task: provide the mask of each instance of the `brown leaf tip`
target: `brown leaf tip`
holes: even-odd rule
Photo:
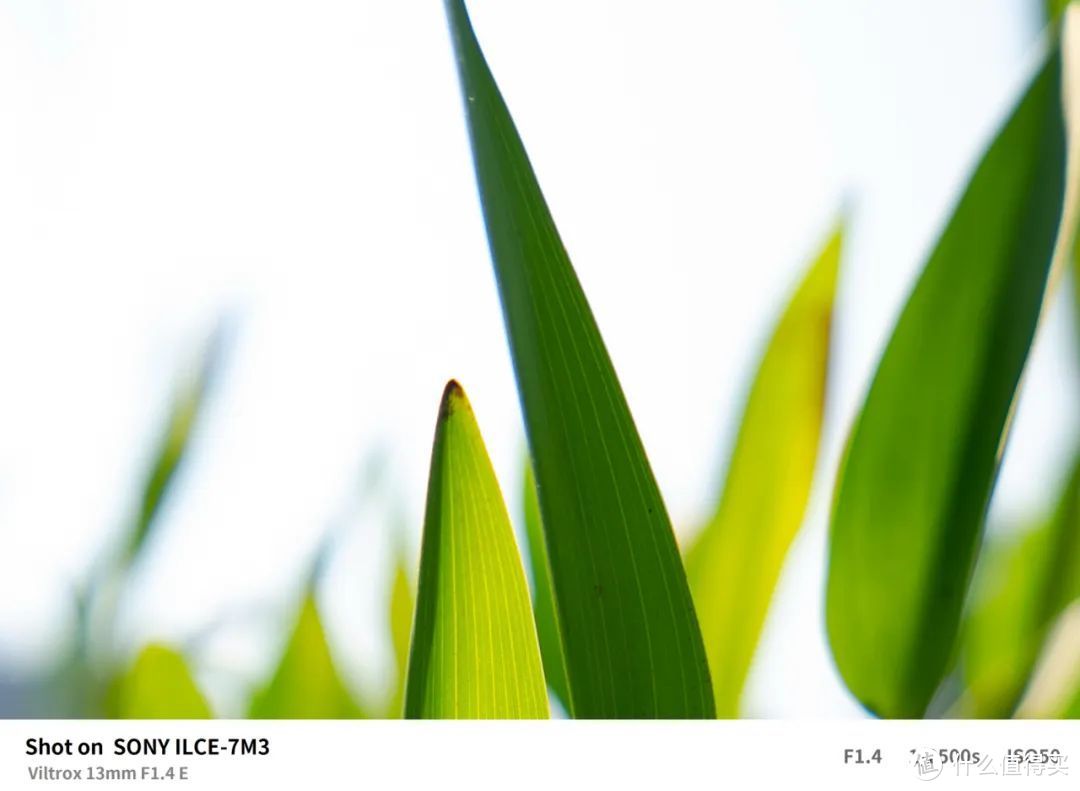
[[[444,417],[447,417],[462,406],[468,406],[468,400],[460,383],[455,379],[450,379],[446,385],[442,397],[441,412]]]

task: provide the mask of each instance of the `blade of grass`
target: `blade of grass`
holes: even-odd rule
[[[130,668],[115,681],[110,691],[107,707],[109,717],[121,719],[203,719],[212,717],[209,706],[197,687],[183,656],[172,648],[158,644],[149,644],[142,650]]]
[[[764,355],[748,397],[721,498],[715,514],[686,551],[686,567],[708,655],[718,717],[737,717],[739,700],[787,551],[801,524],[812,485],[824,411],[833,305],[841,251],[842,232],[838,227],[819,254],[777,324]]]
[[[252,699],[248,715],[250,719],[350,719],[362,717],[363,713],[338,673],[318,610],[314,594],[310,586],[301,606],[295,626],[271,679]]]
[[[562,634],[571,712],[575,717],[712,717],[713,705],[707,661],[682,564],[666,510],[600,333],[554,224],[513,121],[485,61],[462,1],[446,1],[464,99],[475,169],[536,478],[551,577]]]
[[[827,627],[834,659],[849,689],[875,715],[916,718],[924,713],[944,674],[956,642],[960,616],[1021,378],[1052,275],[1056,237],[1063,207],[1066,158],[1061,97],[1061,55],[1054,49],[979,164],[901,315],[853,429],[841,468],[833,512],[827,597]]]
[[[432,719],[516,718],[535,719],[548,717],[548,705],[538,645],[523,568],[502,496],[469,402],[460,386],[452,380],[444,391],[433,446],[422,546],[416,613],[410,653],[405,706],[406,717]]]
[[[531,466],[526,458],[523,468],[523,482],[522,497],[529,561],[533,586],[533,608],[545,675],[549,688],[565,710],[569,711],[569,698],[562,644],[555,611],[555,602],[551,585],[550,572],[534,478]]]

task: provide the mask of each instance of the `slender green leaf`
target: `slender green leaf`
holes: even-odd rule
[[[362,711],[342,680],[335,666],[313,593],[309,590],[304,598],[295,627],[271,680],[253,697],[248,716],[253,719],[348,719],[362,717]]]
[[[563,640],[571,713],[578,717],[712,717],[714,710],[707,661],[682,564],[666,510],[600,333],[549,212],[522,143],[477,42],[462,1],[447,0],[481,200],[533,460],[552,581]]]
[[[1054,49],[977,168],[906,305],[883,356],[851,436],[840,473],[832,520],[827,612],[828,633],[835,661],[849,688],[868,709],[881,716],[916,717],[924,714],[954,650],[961,612],[1020,379],[1041,312],[1051,265],[1064,196],[1065,142],[1061,96],[1061,56]]]
[[[824,410],[833,306],[841,249],[841,231],[837,228],[813,263],[775,328],[749,394],[720,502],[713,517],[686,552],[687,570],[708,654],[718,717],[737,717],[739,700],[787,551],[801,524],[812,485]]]
[[[415,607],[415,595],[409,577],[404,549],[399,547],[395,554],[394,568],[388,600],[388,624],[395,665],[395,674],[394,689],[387,713],[390,718],[402,717],[411,631]]]
[[[548,717],[548,705],[538,645],[523,568],[502,496],[470,405],[459,385],[451,380],[444,393],[433,446],[423,537],[415,623],[413,629],[405,707],[406,718],[511,718],[532,719]]]
[[[109,717],[121,719],[203,719],[212,717],[209,706],[197,687],[182,655],[171,648],[158,644],[150,644],[143,649],[133,664],[114,684],[109,697]]]
[[[564,709],[569,710],[569,696],[560,634],[556,617],[554,596],[551,585],[550,573],[538,500],[532,469],[526,458],[523,477],[523,506],[529,561],[533,586],[533,608],[545,675],[549,687]]]
[[[963,634],[961,657],[966,691],[961,712],[964,716],[1000,718],[1011,715],[1027,684],[1036,661],[1043,649],[1052,625],[1068,605],[1080,597],[1080,459],[1079,455],[1052,517],[1037,527],[1020,535],[990,541],[977,570],[972,599]]]
[[[220,367],[227,325],[223,322],[210,336],[193,371],[182,380],[174,396],[167,420],[143,486],[138,508],[123,556],[123,563],[130,563],[138,554],[144,545],[187,455],[193,431],[205,406],[209,390]]]

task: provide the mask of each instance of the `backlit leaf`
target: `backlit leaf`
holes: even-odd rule
[[[1056,49],[1047,59],[975,171],[899,319],[851,435],[839,477],[832,519],[827,611],[828,633],[835,661],[848,687],[867,708],[882,717],[919,717],[925,712],[954,651],[960,616],[1021,377],[1043,306],[1053,255],[1064,196],[1065,142],[1061,96],[1061,58]]]
[[[395,666],[395,674],[394,689],[388,709],[388,717],[397,718],[402,716],[409,650],[409,646],[415,606],[415,595],[410,580],[403,548],[399,547],[395,554],[394,569],[389,597],[388,623]]]
[[[164,645],[152,644],[145,647],[128,670],[116,680],[110,693],[108,708],[110,717],[124,719],[204,719],[212,716],[209,706],[197,687],[185,661],[180,653]]]
[[[444,394],[433,445],[421,554],[416,613],[409,663],[405,711],[407,718],[547,718],[548,705],[539,650],[524,571],[502,496],[469,402],[457,382],[449,382]]]
[[[813,480],[824,410],[833,305],[841,248],[841,231],[837,230],[822,250],[778,322],[763,357],[748,398],[717,511],[686,552],[687,570],[708,655],[718,717],[737,717],[739,699],[787,551],[803,519]]]
[[[1027,684],[1036,661],[1043,649],[1051,626],[1068,605],[1080,597],[1080,461],[1079,457],[1052,517],[1036,528],[1021,535],[991,540],[977,570],[970,610],[963,634],[961,657],[966,692],[961,713],[965,716],[1001,718],[1011,715]]]
[[[571,712],[575,717],[712,717],[714,710],[707,661],[682,564],[666,510],[622,391],[594,319],[545,202],[521,140],[485,61],[461,0],[448,0],[447,7],[463,92],[478,185],[536,478],[552,583],[563,642]]]
[[[253,697],[248,716],[253,719],[349,719],[363,716],[360,708],[342,680],[335,666],[313,593],[309,591],[303,601],[296,624],[274,673],[267,685]]]

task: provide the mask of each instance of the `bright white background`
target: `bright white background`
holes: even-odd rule
[[[277,2],[0,0],[0,664],[31,669],[53,652],[71,622],[70,589],[127,518],[175,377],[222,310],[240,319],[229,363],[123,615],[124,640],[132,649],[147,638],[183,641],[225,613],[255,613],[203,646],[200,670],[224,712],[235,712],[235,678],[254,681],[268,671],[316,543],[358,485],[365,458],[381,458],[383,493],[363,504],[321,593],[331,634],[350,682],[374,690],[389,661],[382,626],[389,546],[398,521],[416,546],[437,400],[447,377],[460,378],[471,397],[513,511],[523,442],[516,395],[478,206],[441,2]],[[473,18],[602,328],[673,518],[684,535],[710,511],[747,381],[771,323],[809,256],[844,205],[853,217],[837,318],[830,408],[818,486],[808,522],[792,553],[749,688],[748,712],[765,716],[858,714],[831,667],[820,624],[826,505],[841,441],[902,300],[970,168],[1040,55],[1036,0],[666,2],[472,1]],[[1076,355],[1066,300],[1060,297],[1042,330],[994,508],[994,523],[1006,526],[1046,507],[1078,435]]]

